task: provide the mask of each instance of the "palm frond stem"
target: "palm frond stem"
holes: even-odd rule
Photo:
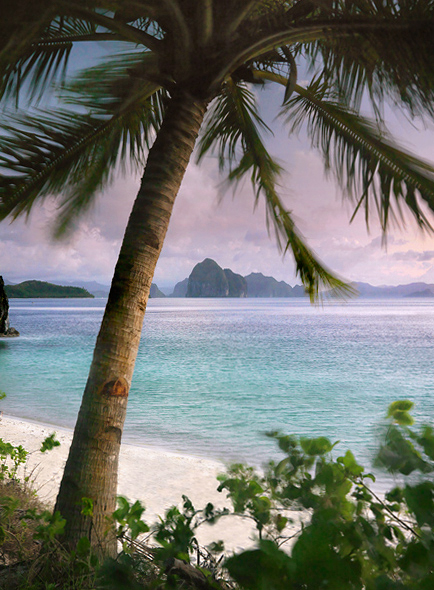
[[[251,13],[255,8],[263,0],[250,0],[240,11],[237,16],[233,17],[231,21],[226,29],[223,33],[226,38],[231,38],[235,33],[241,24],[249,17]]]
[[[32,47],[37,48],[41,48],[46,46],[57,45],[64,43],[87,41],[91,41],[95,42],[102,41],[125,41],[125,37],[119,33],[105,32],[96,33],[98,32],[89,34],[63,35],[49,37],[38,40],[38,42],[33,44]]]
[[[197,9],[199,13],[198,24],[198,44],[205,48],[212,35],[214,23],[213,14],[213,0],[204,0],[198,3]]]
[[[81,5],[69,0],[65,1],[59,3],[65,6],[65,12],[84,17],[97,24],[120,35],[124,41],[130,41],[137,44],[146,46],[150,50],[158,52],[160,48],[160,41],[153,36],[140,29],[112,18],[108,17],[101,13],[88,9]]]
[[[339,21],[327,19],[311,19],[312,24],[305,26],[297,23],[297,27],[291,26],[274,32],[272,31],[267,34],[258,34],[253,38],[248,39],[241,47],[238,53],[231,58],[216,76],[216,86],[227,77],[228,73],[235,70],[247,61],[253,60],[274,49],[298,43],[310,43],[331,37],[346,36],[375,31],[403,30],[415,29],[415,35],[417,28],[427,24],[414,19],[410,24],[403,19],[402,23],[395,19],[385,19],[374,22],[370,19],[362,18],[356,18],[349,20],[342,19]]]

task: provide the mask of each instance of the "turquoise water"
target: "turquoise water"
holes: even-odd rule
[[[275,429],[308,436],[326,435],[333,440],[340,440],[342,450],[350,446],[362,460],[369,460],[375,446],[375,438],[388,404],[395,399],[408,398],[416,402],[416,415],[423,420],[434,422],[433,368],[434,350],[434,302],[427,300],[359,300],[344,304],[328,304],[323,307],[312,307],[305,300],[251,299],[154,299],[149,302],[130,398],[124,440],[229,460],[240,459],[259,464],[273,454],[275,445],[262,433]],[[74,425],[84,387],[105,300],[10,300],[11,324],[21,332],[21,338],[0,340],[0,388],[8,394],[0,407],[7,414],[68,427]]]

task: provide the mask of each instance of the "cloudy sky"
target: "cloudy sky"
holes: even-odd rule
[[[368,282],[375,285],[387,284],[392,285],[420,280],[434,283],[434,236],[422,235],[410,218],[404,229],[392,228],[388,234],[387,248],[383,245],[378,223],[373,219],[367,232],[363,212],[350,224],[353,205],[345,200],[334,182],[325,178],[321,159],[303,138],[289,138],[281,120],[271,122],[275,134],[267,145],[286,170],[281,179],[281,194],[308,242],[327,266],[346,279]],[[221,178],[215,158],[209,157],[198,167],[192,160],[177,199],[167,237],[153,280],[166,289],[188,276],[193,266],[207,257],[213,258],[222,266],[244,275],[256,270],[292,284],[298,283],[290,254],[283,259],[272,235],[268,236],[263,206],[254,207],[253,193],[249,184],[239,187],[235,196],[230,192],[221,199]],[[17,282],[28,279],[50,280],[57,282],[94,280],[106,284],[110,282],[126,223],[140,180],[139,176],[130,175],[125,177],[117,177],[113,185],[100,195],[92,212],[79,223],[74,234],[67,242],[53,242],[50,237],[50,229],[56,208],[55,202],[46,202],[44,206],[35,209],[27,221],[19,220],[11,224],[7,221],[0,223],[0,274],[10,281]],[[427,130],[420,125],[411,125],[402,117],[391,116],[391,129],[407,149],[434,163],[434,126]],[[260,97],[267,113],[271,112],[281,95],[260,92]]]

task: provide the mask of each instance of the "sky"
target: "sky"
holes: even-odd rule
[[[422,234],[410,218],[402,228],[391,227],[385,247],[377,220],[372,218],[368,232],[362,211],[350,225],[354,204],[346,200],[334,180],[326,178],[320,155],[311,148],[306,138],[289,137],[282,119],[273,120],[271,114],[283,96],[283,92],[261,92],[259,96],[264,114],[274,133],[267,141],[270,150],[284,168],[280,183],[280,193],[307,241],[325,265],[346,280],[367,282],[376,285],[395,285],[417,281],[434,282],[434,236]],[[231,189],[224,194],[222,187],[224,178],[219,174],[217,160],[210,155],[198,167],[193,156],[176,201],[169,229],[154,277],[158,286],[169,290],[175,283],[188,277],[194,265],[206,258],[213,258],[222,267],[244,275],[254,272],[261,272],[293,285],[299,283],[290,253],[282,258],[273,235],[267,232],[264,208],[261,203],[255,208],[253,192],[249,183],[240,186],[234,195]],[[57,204],[52,199],[35,208],[28,219],[0,223],[0,275],[14,283],[30,279],[64,282],[97,281],[104,284],[110,283],[126,224],[140,181],[140,174],[129,174],[125,176],[117,175],[112,185],[99,195],[91,212],[79,222],[72,236],[68,240],[52,241],[51,232]],[[407,149],[434,164],[434,125],[425,129],[421,123],[411,124],[402,116],[390,113],[390,130]]]

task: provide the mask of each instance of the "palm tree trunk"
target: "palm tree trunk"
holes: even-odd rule
[[[167,108],[164,120],[149,154],[140,189],[131,213],[116,267],[104,316],[97,340],[89,375],[75,429],[72,443],[55,507],[67,521],[64,537],[65,544],[72,549],[81,537],[87,536],[96,552],[101,556],[116,555],[116,542],[113,532],[107,533],[107,519],[116,508],[118,460],[129,391],[141,335],[143,321],[154,271],[169,223],[173,205],[186,169],[208,104],[183,93],[172,98]],[[83,498],[89,498],[93,504],[92,514],[82,514]]]

